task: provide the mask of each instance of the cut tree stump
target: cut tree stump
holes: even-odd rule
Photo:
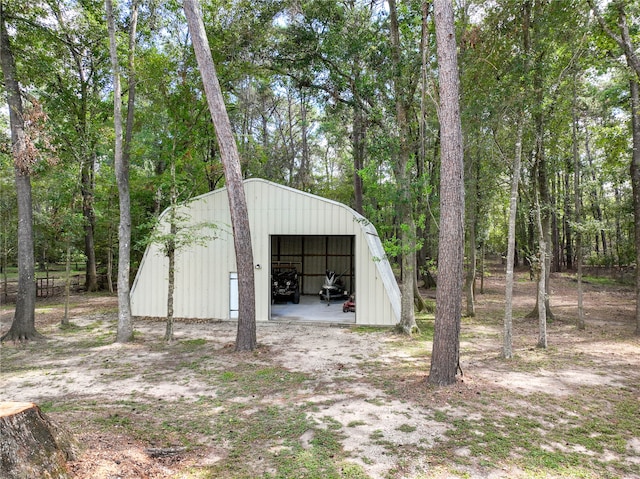
[[[67,468],[66,462],[74,458],[77,448],[76,442],[69,433],[64,431],[50,420],[39,408],[36,404],[25,402],[0,402],[0,477],[4,479],[68,479],[70,475]]]

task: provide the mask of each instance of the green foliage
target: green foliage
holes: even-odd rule
[[[178,210],[173,219],[175,228],[175,232],[171,232],[168,224],[170,215],[164,215],[157,220],[140,226],[151,232],[142,240],[144,245],[151,244],[158,244],[165,255],[169,254],[169,250],[179,251],[192,246],[205,246],[211,241],[215,240],[217,236],[218,225],[211,222],[192,222],[186,208]]]
[[[426,18],[424,44],[421,6],[413,2],[399,2],[400,42],[399,75],[392,67],[388,11],[378,3],[301,2],[227,0],[202,3],[207,31],[247,177],[260,176],[354,206],[354,175],[362,179],[365,215],[376,227],[391,261],[408,252],[399,240],[408,228],[398,216],[407,190],[418,231],[413,239],[421,253],[419,268],[432,268],[427,261],[436,259],[439,213],[439,127],[436,107],[437,67],[432,15]],[[520,258],[536,248],[530,213],[536,176],[536,118],[543,118],[541,137],[555,204],[547,206],[561,225],[568,220],[574,235],[579,228],[584,232],[585,256],[591,264],[632,264],[635,253],[632,194],[627,170],[630,159],[629,71],[620,62],[620,47],[591,19],[586,2],[575,0],[563,2],[533,2],[529,24],[524,22],[523,2],[468,3],[456,11],[462,91],[461,103],[465,145],[466,208],[469,220],[477,218],[476,238],[492,253],[506,251],[508,195],[518,121],[524,122],[523,167],[516,232]],[[118,203],[113,168],[113,118],[106,30],[101,2],[53,2],[14,0],[5,6],[21,87],[40,102],[48,116],[46,128],[59,165],[40,167],[33,185],[37,256],[54,262],[62,256],[67,238],[79,256],[85,247],[79,180],[82,166],[94,165],[90,186],[96,220],[95,239],[97,259],[104,267],[117,242]],[[175,185],[179,203],[224,185],[220,156],[179,2],[142,3],[140,13],[136,60],[137,92],[131,161],[132,269],[134,273],[149,242],[192,244],[216,235],[212,225],[188,226],[174,239],[154,233],[158,215],[171,205],[170,188]],[[13,262],[17,221],[5,113],[0,114],[0,216],[0,251]],[[396,180],[398,147],[395,80],[407,109],[409,155],[406,182]],[[582,172],[584,218],[577,222],[572,216],[572,202],[565,207],[563,200],[573,196],[572,127],[574,112],[578,126],[576,144]],[[354,123],[358,114],[362,124],[363,167],[356,172]],[[602,12],[608,26],[618,29],[616,2],[609,2]],[[639,2],[623,2],[630,20],[637,19]],[[123,32],[129,21],[126,7],[117,16]],[[640,41],[637,22],[630,21],[633,45]],[[604,230],[609,249],[596,245],[596,235]],[[176,179],[170,176],[170,164],[176,165]],[[423,46],[426,69],[422,72]]]

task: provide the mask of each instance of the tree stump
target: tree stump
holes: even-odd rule
[[[52,479],[66,479],[70,477],[66,464],[67,460],[73,460],[76,448],[76,444],[72,436],[54,424],[35,404],[26,402],[0,402],[0,477],[8,479],[29,479],[33,478]]]

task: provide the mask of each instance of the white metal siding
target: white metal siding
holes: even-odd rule
[[[259,179],[250,179],[244,183],[250,222],[254,259],[254,264],[261,265],[261,269],[254,269],[256,285],[256,319],[263,322],[269,319],[270,297],[270,270],[271,256],[270,237],[280,235],[354,236],[355,274],[357,301],[356,324],[393,325],[399,321],[400,309],[400,293],[374,228],[354,211],[342,204]],[[217,237],[205,246],[196,246],[178,253],[176,262],[175,317],[230,319],[230,290],[229,273],[236,270],[226,188],[197,197],[181,208],[183,212],[188,212],[194,222],[207,221],[218,224]],[[145,253],[131,291],[132,313],[136,316],[166,317],[168,262],[156,245],[150,245]]]

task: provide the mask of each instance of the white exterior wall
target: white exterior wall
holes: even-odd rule
[[[357,295],[356,324],[379,325],[396,325],[400,316],[400,292],[375,230],[365,219],[353,210],[342,204],[260,179],[251,179],[244,182],[252,239],[254,262],[261,269],[254,269],[256,290],[256,321],[267,321],[270,317],[270,266],[271,260],[270,237],[274,235],[351,235],[355,237],[355,290]],[[194,222],[208,221],[218,224],[217,237],[206,246],[195,246],[177,253],[174,301],[175,317],[229,319],[229,275],[236,271],[234,250],[226,188],[196,198],[181,208],[190,214]],[[150,245],[145,253],[131,291],[131,306],[133,316],[165,317],[166,313],[168,262],[156,245]]]

